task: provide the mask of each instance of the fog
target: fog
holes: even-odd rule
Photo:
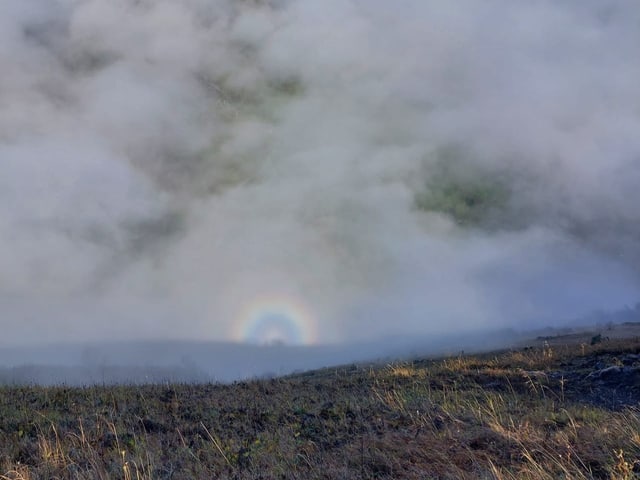
[[[0,341],[7,348],[39,344],[141,341],[199,341],[333,345],[377,342],[384,355],[384,337],[428,337],[505,329],[526,330],[553,325],[600,310],[614,310],[638,302],[640,262],[640,3],[615,0],[513,2],[508,0],[405,1],[358,0],[3,0],[0,4]]]

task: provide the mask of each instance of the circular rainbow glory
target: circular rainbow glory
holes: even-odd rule
[[[298,345],[309,345],[317,342],[317,335],[316,324],[313,318],[302,303],[293,299],[280,296],[261,296],[253,299],[242,311],[234,326],[232,335],[234,340],[242,342],[258,344],[275,344],[280,343]]]

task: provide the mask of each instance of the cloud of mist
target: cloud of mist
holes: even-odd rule
[[[424,334],[510,326],[528,328],[638,301],[640,287],[640,96],[640,4],[634,1],[518,2],[503,0],[445,2],[361,0],[163,0],[3,0],[0,11],[0,299],[4,342],[62,339],[141,338],[228,339],[243,307],[262,294],[289,297],[305,305],[317,322],[318,342],[356,340],[387,334]]]

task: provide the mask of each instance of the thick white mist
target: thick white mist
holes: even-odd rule
[[[247,305],[264,296],[293,299],[313,320],[318,342],[357,341],[388,334],[431,334],[508,327],[531,328],[638,301],[640,258],[640,61],[640,4],[634,1],[528,2],[490,1],[272,0],[3,0],[0,7],[0,296],[4,342],[113,339],[232,339]]]

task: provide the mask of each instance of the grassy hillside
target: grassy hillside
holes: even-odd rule
[[[0,479],[62,478],[185,479],[199,478],[260,479],[406,478],[411,479],[530,479],[563,478],[631,479],[640,477],[640,338],[568,345],[541,339],[525,348],[488,354],[383,365],[352,365],[281,378],[222,385],[159,385],[74,388],[4,387],[0,390]]]

